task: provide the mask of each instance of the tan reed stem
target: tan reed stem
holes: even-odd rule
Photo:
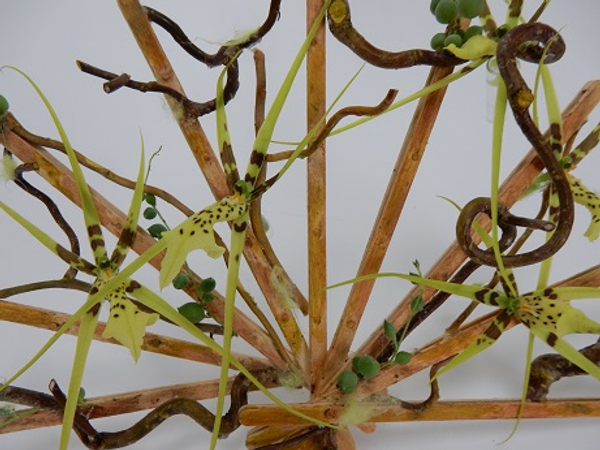
[[[327,285],[326,228],[326,170],[325,143],[323,142],[315,152],[307,158],[307,204],[308,226],[308,290],[309,298],[310,390],[313,392],[321,375],[327,351],[327,297],[325,289]],[[314,128],[326,113],[326,76],[325,23],[323,22],[309,48],[307,56],[307,132]],[[307,30],[309,29],[324,5],[325,0],[307,0]]]
[[[360,276],[378,272],[381,266],[418,168],[446,90],[443,88],[420,99],[400,152],[364,253],[357,275]],[[327,357],[327,378],[323,381],[329,384],[335,379],[346,358],[373,287],[375,281],[365,281],[353,285]],[[429,85],[451,73],[451,68],[432,68],[425,85]]]
[[[154,353],[220,366],[222,359],[220,355],[207,347],[192,342],[152,333],[146,333],[143,340],[142,350]],[[0,320],[48,330],[55,332],[69,319],[70,315],[55,311],[0,300]],[[231,353],[249,370],[258,370],[270,367],[269,361],[237,353]],[[105,327],[105,322],[99,322],[94,334],[94,340],[118,345],[122,345],[118,341],[101,337]],[[78,336],[80,323],[78,322],[67,330],[66,334]]]
[[[520,399],[512,400],[483,400],[439,401],[432,405],[430,409],[422,412],[411,411],[396,405],[371,403],[365,402],[362,406],[366,409],[371,409],[372,416],[368,418],[369,423],[386,422],[401,422],[475,420],[486,420],[515,419],[520,405]],[[600,399],[560,399],[536,403],[532,402],[525,403],[521,418],[579,418],[600,417]],[[303,423],[301,419],[275,405],[245,405],[240,412],[240,420],[243,425],[250,426],[262,426],[275,423],[282,425],[298,425]],[[344,410],[344,406],[327,403],[319,404],[301,404],[289,405],[296,410],[321,420],[337,423]]]

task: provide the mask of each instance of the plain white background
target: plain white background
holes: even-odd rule
[[[213,201],[161,96],[123,90],[109,96],[102,92],[101,81],[79,72],[73,62],[78,59],[115,72],[126,72],[139,80],[151,80],[151,74],[114,2],[65,0],[54,2],[0,0],[3,29],[0,63],[20,67],[38,82],[60,115],[75,148],[120,174],[133,178],[139,153],[139,129],[143,132],[147,151],[164,147],[153,167],[150,182],[171,191],[196,210]],[[416,258],[426,270],[453,239],[456,210],[437,195],[447,196],[460,204],[489,192],[490,129],[485,70],[480,70],[451,86],[383,269],[406,272]],[[410,105],[328,141],[328,276],[331,283],[353,277],[414,107]],[[135,366],[125,349],[96,343],[93,347],[83,383],[89,396],[208,379],[217,375],[219,369],[145,353]],[[443,398],[517,398],[521,391],[527,333],[520,328],[505,334],[493,348],[442,378]],[[565,58],[551,68],[563,107],[585,82],[598,77],[600,66],[597,51],[599,6],[595,0],[572,2],[554,1],[542,19],[562,31],[568,50]],[[398,445],[404,448],[440,449],[449,447],[472,449],[494,448],[509,435],[513,421],[379,425],[373,436],[354,432],[358,449]],[[179,23],[197,45],[210,50],[239,33],[257,26],[265,17],[268,1],[148,1]],[[276,252],[301,288],[306,288],[305,172],[302,161],[264,199],[263,206]],[[430,14],[427,1],[352,2],[354,24],[375,44],[393,50],[427,46],[431,35],[443,29]],[[65,267],[8,218],[0,214],[0,286],[60,277]],[[524,421],[515,437],[502,448],[598,448],[598,419],[579,420]],[[266,53],[270,100],[275,93],[304,35],[304,1],[284,1],[279,22],[259,46]],[[389,71],[366,67],[340,104],[377,104],[389,88],[400,89],[399,99],[420,88],[429,68]],[[241,89],[228,111],[234,149],[243,168],[252,144],[254,77],[250,53],[241,58]],[[10,100],[12,113],[29,129],[44,136],[56,136],[45,109],[24,80],[6,69],[0,75],[0,92]],[[209,434],[184,417],[170,420],[131,449],[207,449]],[[213,97],[219,69],[209,70],[188,58],[163,31],[157,31],[189,96],[200,101]],[[2,354],[0,376],[9,377],[46,341],[50,333],[1,323]],[[582,235],[590,217],[580,208],[571,244],[556,257],[551,281],[557,281],[598,262],[598,243],[590,244]],[[43,391],[52,376],[66,388],[75,339],[66,336],[17,382]],[[358,333],[355,346],[377,326],[409,287],[400,281],[379,281]],[[362,63],[328,35],[328,95],[331,100]],[[301,73],[275,133],[275,140],[300,140],[304,132],[304,77]],[[59,240],[64,239],[41,206],[10,184],[1,184],[0,197]],[[58,443],[58,427],[0,436],[1,449],[53,449]],[[407,341],[407,349],[418,347],[437,335],[467,303],[455,297],[422,330]],[[85,298],[79,293],[51,291],[11,299],[63,311],[74,311]],[[600,385],[588,376],[560,382],[553,389],[552,396],[599,396]],[[502,172],[506,175],[529,147],[509,118]],[[426,377],[418,375],[389,390],[404,399],[420,399],[427,395]],[[126,210],[131,193],[86,173],[88,182]],[[201,275],[215,277],[222,288],[225,278],[220,263],[194,253],[189,260]],[[600,188],[597,176],[598,155],[592,155],[576,173],[592,188]],[[334,332],[348,289],[330,292],[330,334]],[[142,415],[138,414],[94,422],[100,430],[117,430],[129,426]],[[535,286],[535,271],[524,269],[516,273],[523,293]],[[218,448],[242,448],[246,430],[240,429]],[[66,216],[81,233],[81,214],[62,201]],[[187,300],[168,287],[161,294],[176,306]],[[579,303],[590,316],[600,321],[600,310],[589,301]],[[154,271],[142,271],[137,278],[156,288]],[[580,335],[569,340],[579,347],[594,342],[594,337]],[[214,117],[200,120],[214,143]],[[503,16],[504,1],[492,1],[491,6],[499,22]],[[183,218],[161,205],[172,226]],[[151,330],[185,337],[168,326],[156,326]],[[291,401],[303,401],[305,394],[280,392]],[[244,281],[260,301],[260,294],[245,275]],[[528,2],[525,17],[529,17],[538,3]],[[519,210],[534,212],[534,201]],[[74,436],[70,448],[83,448]],[[536,346],[536,354],[548,351],[543,345]],[[486,281],[484,272],[473,281]],[[589,123],[598,123],[597,112]],[[116,242],[109,236],[109,249]],[[248,348],[236,341],[239,350]]]

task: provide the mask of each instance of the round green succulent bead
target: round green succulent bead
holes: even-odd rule
[[[154,194],[149,193],[145,193],[143,197],[144,201],[150,205],[152,206],[156,206],[156,198]]]
[[[471,19],[480,15],[483,10],[484,4],[484,0],[457,0],[457,5],[458,13],[463,17]]]
[[[444,45],[444,42],[447,36],[446,33],[436,33],[431,39],[430,44],[432,49],[437,50],[441,49]]]
[[[439,4],[440,0],[431,0],[430,5],[430,12],[435,15],[435,11],[438,4]]]
[[[408,352],[404,351],[399,351],[396,355],[394,359],[394,362],[399,365],[404,365],[408,363],[412,357],[412,354]]]
[[[452,34],[448,35],[444,41],[444,47],[449,46],[447,45],[453,44],[460,48],[461,44],[462,46],[463,40],[459,34]]]
[[[464,33],[464,42],[465,42],[472,37],[476,35],[482,35],[483,33],[483,27],[479,26],[470,26]]]
[[[216,281],[211,277],[207,277],[200,282],[198,287],[199,291],[200,291],[204,293],[208,293],[214,290],[216,286]]]
[[[338,388],[345,394],[349,394],[355,391],[358,383],[358,376],[353,372],[349,370],[341,372],[338,377],[337,384]]]
[[[4,96],[0,95],[0,119],[4,118],[8,112],[10,106],[8,101]]]
[[[458,16],[458,11],[456,3],[452,0],[440,0],[435,10],[435,16],[438,22],[443,24],[447,24],[455,20]]]
[[[173,287],[178,290],[183,289],[187,286],[190,280],[188,276],[188,275],[181,273],[177,275],[176,275],[172,282]]]
[[[380,372],[381,368],[380,363],[373,357],[369,355],[365,356],[361,356],[353,358],[353,367],[355,372],[360,375],[367,379],[373,378]]]
[[[148,220],[152,220],[153,219],[157,216],[157,212],[155,208],[151,207],[147,207],[143,212],[143,217]]]
[[[201,306],[194,302],[190,302],[183,305],[178,308],[178,312],[191,322],[194,323],[198,323],[202,321],[206,316],[205,310]]]

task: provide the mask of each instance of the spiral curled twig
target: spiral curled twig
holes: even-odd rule
[[[544,54],[545,65],[559,60],[565,52],[565,44],[558,32],[549,26],[541,23],[526,23],[518,26],[509,31],[498,43],[497,56],[500,74],[506,86],[508,99],[516,121],[525,136],[529,140],[549,175],[551,179],[559,200],[558,221],[556,228],[549,222],[512,216],[504,206],[499,205],[498,224],[503,231],[502,242],[517,232],[515,226],[521,226],[548,231],[554,230],[553,234],[543,245],[529,252],[501,257],[506,268],[530,265],[540,262],[554,255],[566,242],[573,226],[574,216],[574,203],[569,182],[549,142],[544,137],[532,119],[528,109],[534,97],[519,71],[516,61],[517,57],[527,61],[539,62]],[[491,214],[491,202],[489,198],[480,197],[473,200],[461,211],[456,227],[458,244],[473,261],[483,265],[496,266],[497,262],[492,249],[482,250],[474,242],[471,235],[471,225],[480,213]]]

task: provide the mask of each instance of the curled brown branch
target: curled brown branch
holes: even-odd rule
[[[559,201],[559,216],[558,223],[550,239],[534,250],[521,254],[502,256],[505,267],[517,267],[538,263],[554,255],[566,242],[573,226],[574,216],[574,204],[569,182],[559,162],[550,142],[544,138],[529,114],[528,109],[533,100],[533,95],[521,75],[516,62],[517,57],[530,61],[540,61],[545,54],[544,63],[550,63],[558,60],[564,54],[565,44],[556,31],[547,25],[539,23],[528,23],[512,28],[498,43],[497,55],[499,71],[506,86],[508,99],[516,121],[523,133],[530,142],[548,173],[556,190]],[[491,214],[491,200],[486,198],[477,198],[468,203],[462,210],[457,223],[457,240],[462,249],[474,261],[482,265],[497,266],[493,250],[481,250],[474,242],[471,235],[471,225],[480,213]],[[548,231],[552,231],[550,223],[533,219],[517,218],[509,214],[507,209],[500,205],[498,222],[504,234],[510,236],[516,233],[516,226],[521,226]]]
[[[29,283],[22,285],[5,288],[0,289],[0,299],[4,299],[16,295],[46,289],[69,289],[82,291],[88,293],[92,284],[71,278],[62,278],[64,279],[42,281],[38,282]]]
[[[71,252],[76,255],[80,255],[80,246],[78,238],[73,229],[66,220],[53,200],[45,193],[32,185],[23,178],[23,173],[37,169],[33,164],[26,163],[19,166],[15,171],[14,181],[16,185],[35,198],[41,201],[47,208],[51,216],[67,237],[70,244]],[[77,269],[71,266],[65,274],[65,278],[74,278],[77,273]]]
[[[182,47],[189,55],[210,67],[214,67],[227,64],[231,55],[236,53],[240,50],[251,47],[263,38],[272,28],[279,17],[280,11],[281,0],[272,0],[267,17],[261,26],[253,32],[246,36],[244,40],[230,45],[225,44],[214,54],[208,54],[195,45],[190,40],[177,23],[165,15],[149,7],[144,7],[147,15],[150,21],[160,26],[172,36],[176,43]],[[233,53],[230,52],[234,49]]]
[[[177,90],[154,81],[144,82],[134,80],[127,74],[118,74],[98,68],[82,61],[76,61],[79,69],[83,72],[109,81],[102,86],[106,93],[111,93],[122,87],[127,87],[144,93],[149,92],[155,92],[167,95],[175,99],[181,106],[183,110],[188,117],[199,117],[213,112],[216,108],[216,100],[214,99],[204,102],[196,102],[191,100]],[[225,103],[232,99],[235,95],[239,86],[239,68],[236,60],[227,67],[227,80],[224,92]]]
[[[398,90],[390,89],[383,100],[377,105],[372,107],[364,106],[351,106],[343,108],[338,111],[328,120],[323,128],[317,136],[299,156],[303,158],[311,155],[322,143],[329,135],[337,124],[344,118],[351,115],[360,116],[375,116],[381,114],[387,110],[392,103],[398,92]],[[252,199],[256,199],[262,195],[276,183],[281,175],[278,173],[264,182],[252,192]],[[266,160],[270,162],[289,159],[296,151],[287,151],[272,155],[267,155]]]
[[[224,103],[226,104],[234,98],[239,88],[239,66],[235,56],[238,52],[255,44],[269,32],[279,17],[281,0],[272,0],[267,17],[261,26],[240,42],[222,45],[215,54],[208,54],[195,45],[176,22],[162,13],[150,7],[143,7],[149,20],[162,28],[191,56],[209,67],[227,66],[227,78],[224,90]],[[187,117],[199,117],[213,112],[216,108],[216,99],[203,102],[192,101],[179,91],[154,81],[142,82],[134,80],[126,73],[117,74],[97,68],[77,60],[77,65],[84,72],[108,80],[104,85],[105,92],[111,93],[123,87],[127,87],[142,92],[158,92],[170,96],[180,103]]]
[[[84,445],[91,449],[112,449],[124,447],[133,444],[146,436],[168,419],[177,415],[186,415],[208,431],[212,431],[215,419],[214,414],[198,402],[187,398],[174,398],[159,405],[132,426],[123,430],[115,432],[99,432],[92,426],[84,411],[94,409],[94,404],[77,408],[73,426],[75,431]],[[219,434],[219,438],[224,438],[240,427],[239,410],[248,403],[248,392],[253,384],[242,374],[237,374],[231,386],[231,402],[230,409],[223,417]],[[11,398],[13,402],[35,402],[42,407],[60,411],[66,403],[66,397],[56,382],[52,380],[49,386],[53,397],[37,394],[24,396],[21,388],[13,389]],[[255,376],[263,383],[271,386],[275,384],[277,376],[276,372],[270,369],[255,372]],[[55,400],[53,405],[50,400]]]
[[[329,7],[327,14],[328,22],[331,33],[343,44],[365,61],[375,66],[388,69],[395,69],[406,68],[418,65],[443,66],[456,66],[464,63],[465,61],[445,52],[420,49],[415,49],[396,52],[391,52],[377,48],[365,39],[354,27],[351,20],[351,13],[349,4],[347,0],[334,0]]]
[[[301,159],[309,156],[317,150],[321,144],[329,135],[341,120],[349,116],[376,116],[385,112],[392,104],[397,95],[398,91],[394,89],[390,89],[382,101],[377,106],[351,106],[345,107],[336,112],[327,122],[317,136],[300,155]],[[295,151],[286,151],[273,154],[267,155],[267,162],[274,162],[288,159]]]

